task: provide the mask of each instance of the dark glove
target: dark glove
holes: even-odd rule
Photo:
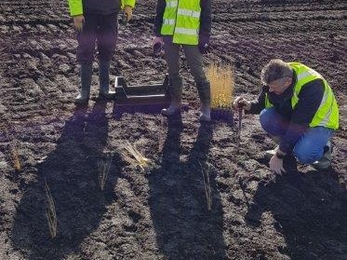
[[[212,49],[209,43],[210,37],[210,35],[206,33],[200,33],[199,38],[199,42],[198,46],[201,53],[204,54],[210,53]]]
[[[156,57],[160,57],[162,53],[162,44],[159,42],[153,45],[153,56]]]
[[[200,53],[205,54],[207,54],[211,52],[212,50],[212,48],[209,43],[205,43],[204,45],[199,44],[199,47]]]
[[[158,57],[164,56],[163,55],[164,51],[163,50],[163,41],[162,37],[156,36],[158,37],[155,37],[152,44],[153,52],[153,56],[157,58]]]

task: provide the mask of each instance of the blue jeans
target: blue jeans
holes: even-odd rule
[[[300,139],[298,140],[293,149],[293,154],[298,160],[300,162],[304,164],[310,164],[318,160],[322,157],[324,152],[324,148],[330,140],[334,132],[334,130],[323,127],[309,127]],[[267,108],[261,111],[260,116],[260,122],[263,128],[270,136],[279,137],[283,137],[287,130],[289,123],[288,119],[282,116],[273,108]]]

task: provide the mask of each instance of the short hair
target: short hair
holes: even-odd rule
[[[291,67],[287,63],[280,59],[272,59],[268,64],[264,66],[261,72],[261,80],[262,84],[267,85],[276,80],[286,77],[292,77],[293,71]]]

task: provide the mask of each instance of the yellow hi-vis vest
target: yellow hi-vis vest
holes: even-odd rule
[[[70,15],[73,16],[82,15],[83,13],[83,1],[81,0],[68,0],[69,5]],[[133,8],[135,5],[136,0],[121,0],[121,9],[124,9],[124,6],[127,5],[128,5]]]
[[[194,45],[198,45],[199,37],[200,19],[201,9],[200,4],[200,0],[166,0],[166,6],[163,17],[163,22],[161,30],[162,35],[173,35],[173,43],[179,44]]]
[[[334,95],[331,88],[325,79],[318,73],[314,70],[300,63],[296,62],[290,62],[289,65],[295,72],[297,77],[297,81],[294,87],[294,91],[293,95],[291,99],[291,105],[293,110],[297,104],[299,100],[298,96],[303,86],[309,82],[317,79],[321,79],[324,83],[324,94],[320,105],[309,125],[311,127],[323,126],[324,127],[336,130],[339,126],[339,112],[337,103]],[[265,107],[267,108],[273,106],[270,102],[267,93],[265,99]]]

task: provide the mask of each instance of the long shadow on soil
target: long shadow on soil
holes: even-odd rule
[[[287,248],[279,248],[280,252],[289,256],[293,259],[347,259],[347,193],[345,188],[340,185],[332,175],[334,171],[329,174],[315,171],[310,171],[306,173],[292,172],[276,177],[274,182],[260,183],[254,199],[254,203],[250,207],[246,217],[247,223],[254,227],[259,227],[261,224],[263,212],[271,212],[275,221],[275,229],[285,236]],[[266,227],[261,227],[264,233]]]
[[[65,259],[66,254],[79,251],[79,247],[83,240],[87,236],[97,228],[102,217],[106,210],[105,207],[116,199],[111,189],[116,181],[115,170],[112,165],[105,190],[101,193],[98,181],[98,162],[110,159],[103,152],[107,140],[108,122],[105,116],[105,101],[97,101],[92,112],[87,115],[83,109],[76,109],[75,113],[65,124],[62,135],[57,142],[57,148],[50,153],[44,162],[36,166],[37,170],[37,178],[28,185],[17,209],[12,235],[13,246],[23,252],[29,260],[38,259]],[[46,181],[54,199],[57,215],[57,236],[54,240],[49,238],[49,231],[46,217],[47,201],[45,187]]]
[[[207,160],[207,156],[212,136],[212,125],[201,125],[199,129],[198,135],[187,162],[180,161],[181,148],[180,143],[180,137],[183,127],[180,116],[177,118],[168,118],[168,133],[164,144],[163,151],[161,168],[149,175],[150,198],[149,201],[152,219],[156,233],[159,249],[166,258],[171,260],[188,259],[226,259],[225,246],[222,232],[223,228],[222,208],[219,195],[215,186],[214,176],[210,176],[210,185],[212,192],[212,209],[208,212],[204,184],[200,163],[205,164]]]

